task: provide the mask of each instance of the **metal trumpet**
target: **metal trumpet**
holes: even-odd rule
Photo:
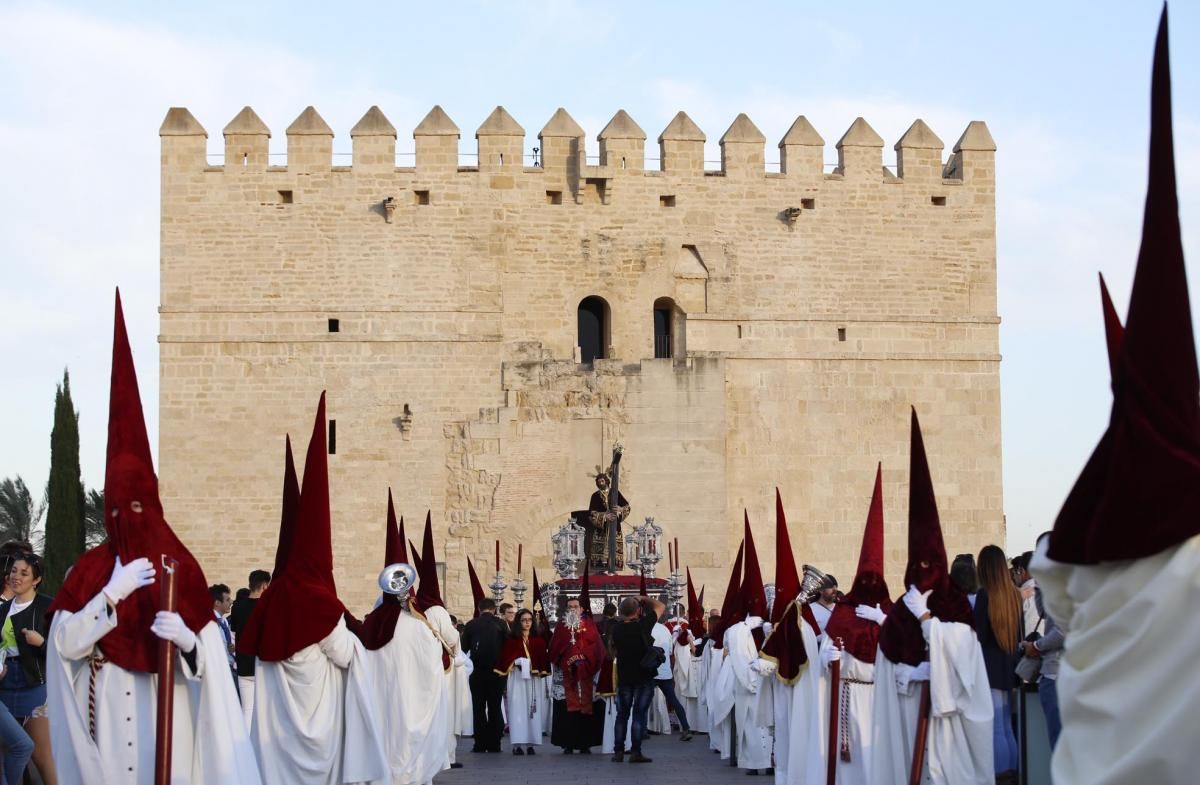
[[[819,569],[806,563],[803,567],[803,576],[798,596],[803,603],[807,604],[815,600],[820,591],[834,586],[833,580]]]
[[[378,582],[380,589],[386,594],[402,596],[407,594],[409,590],[415,587],[418,581],[417,573],[414,567],[407,563],[395,563],[386,566],[379,575]]]

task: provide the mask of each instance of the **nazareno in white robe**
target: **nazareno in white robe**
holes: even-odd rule
[[[839,712],[847,719],[844,737],[839,737],[839,751],[844,738],[848,739],[850,761],[844,761],[839,754],[836,764],[836,784],[841,785],[875,785],[871,775],[871,756],[873,749],[875,684],[876,665],[856,658],[849,652],[843,650],[840,661],[840,675],[842,686],[838,702],[845,701]],[[823,784],[826,778],[831,700],[831,671],[818,665],[813,669],[819,674],[817,695],[819,710],[815,714],[813,743],[808,750],[808,777],[818,777]],[[833,646],[833,642],[823,635],[820,645],[821,653]]]
[[[817,780],[806,780],[806,763],[811,749],[818,744],[816,707],[819,701],[819,668],[817,664],[818,645],[816,636],[808,622],[797,616],[797,621],[807,660],[794,683],[789,686],[780,681],[777,671],[770,674],[775,703],[774,714],[776,719],[774,757],[776,783],[796,785],[810,782],[824,784],[824,778]],[[787,701],[783,707],[778,704]]]
[[[931,706],[923,781],[935,785],[990,785],[994,782],[991,697],[989,684],[978,639],[969,625],[932,618],[921,624],[929,646]],[[876,656],[873,734],[874,751],[870,763],[872,782],[881,785],[906,785],[909,777],[919,708],[921,683],[908,680],[913,669],[908,665],[891,663],[879,649]]]
[[[153,782],[156,732],[157,675],[128,671],[110,662],[99,669],[95,676],[96,740],[90,735],[88,705],[90,673],[89,659],[99,641],[117,625],[121,608],[110,609],[103,594],[99,594],[76,613],[56,612],[47,639],[47,698],[53,748],[59,782],[65,785],[149,785]],[[259,773],[227,663],[224,637],[214,622],[209,622],[197,635],[194,673],[180,654],[176,664],[172,756],[172,783],[231,783],[253,785],[260,783]]]
[[[728,669],[733,677],[725,681],[725,688],[731,688],[733,695],[734,728],[737,734],[736,753],[736,766],[745,769],[766,769],[772,766],[774,711],[770,686],[764,686],[764,679],[759,669],[759,653],[749,626],[743,621],[732,626],[726,633],[725,648],[728,653],[723,671]],[[728,757],[723,750],[722,757]]]
[[[255,700],[251,737],[258,758],[264,785],[342,785],[346,783],[386,783],[388,766],[381,739],[377,705],[378,689],[367,653],[358,638],[347,630],[341,618],[325,638],[279,662],[256,661]]]
[[[473,666],[471,660],[460,651],[460,634],[452,622],[448,612],[443,606],[431,606],[422,613],[426,623],[436,639],[449,654],[451,662],[450,667],[444,670],[443,683],[446,691],[449,709],[447,719],[449,731],[446,748],[447,766],[455,762],[458,736],[473,736],[473,718],[469,679]],[[442,659],[439,653],[438,661],[440,665]]]
[[[702,686],[702,658],[692,654],[690,644],[686,641],[681,644],[677,643],[674,649],[675,659],[673,670],[676,694],[685,710],[689,726],[694,732],[707,729],[707,705],[701,702]]]
[[[390,785],[426,785],[447,766],[444,750],[453,740],[448,721],[449,707],[442,666],[442,647],[425,623],[405,611],[398,616],[393,638],[380,649],[365,652],[372,665],[374,687],[378,694],[379,728],[390,772]]]
[[[1200,602],[1200,535],[1147,558],[1082,566],[1052,562],[1039,547],[1031,568],[1042,590],[1048,614],[1068,631],[1056,681],[1063,728],[1052,758],[1052,778],[1057,785],[1115,785],[1119,783],[1196,783],[1200,766],[1196,711],[1200,703],[1200,680],[1195,673],[1200,634],[1195,621]]]

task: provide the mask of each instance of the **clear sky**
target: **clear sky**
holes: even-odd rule
[[[221,128],[247,103],[273,128],[272,152],[286,151],[285,128],[306,105],[314,104],[337,134],[334,152],[350,152],[349,129],[369,106],[378,103],[400,132],[399,151],[412,150],[411,130],[433,104],[441,104],[463,130],[463,152],[474,152],[473,129],[500,103],[527,129],[527,147],[558,105],[565,106],[589,134],[589,143],[617,109],[625,108],[653,139],[681,108],[707,132],[711,148],[738,112],[746,111],[768,137],[768,161],[795,115],[806,114],[826,140],[826,161],[836,160],[835,141],[862,114],[886,140],[885,163],[894,163],[893,144],[919,116],[951,147],[970,119],[986,120],[998,145],[997,215],[1005,502],[1011,550],[1023,550],[1048,526],[1105,425],[1111,401],[1095,272],[1103,270],[1123,315],[1139,240],[1145,181],[1150,65],[1159,4],[1152,0],[984,3],[579,2],[313,3],[45,3],[0,1],[0,229],[1,477],[20,473],[39,494],[47,477],[54,387],[67,365],[80,415],[84,480],[102,485],[113,285],[121,285],[153,442],[157,433],[159,125],[168,106],[187,105],[209,132],[209,153],[222,152]],[[1192,290],[1200,292],[1200,47],[1200,3],[1176,2],[1171,11],[1176,146],[1185,250],[1192,251]]]

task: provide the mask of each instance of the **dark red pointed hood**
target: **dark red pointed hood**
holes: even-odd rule
[[[436,566],[437,562],[432,530],[431,513],[427,511],[421,553],[418,570],[419,583],[413,605],[422,613],[430,607],[439,606],[444,606]]]
[[[469,557],[467,559],[468,573],[472,596],[473,608],[473,618],[479,617],[479,602],[486,598],[485,590]]]
[[[403,604],[400,597],[384,592],[381,598],[380,604],[364,617],[361,627],[355,632],[368,650],[377,650],[390,642],[394,635],[398,619],[403,611]],[[389,487],[385,533],[385,546],[384,567],[398,563],[408,563],[408,559],[403,532],[403,522],[397,523],[391,489]]]
[[[531,589],[533,597],[528,607],[532,610],[537,605],[541,604],[541,586],[537,578],[536,567],[532,567],[532,584]]]
[[[161,608],[159,580],[163,577],[163,557],[176,560],[177,609],[188,627],[197,633],[213,619],[211,598],[202,569],[165,520],[147,434],[134,364],[118,289],[115,298],[114,332],[110,388],[107,455],[104,490],[106,542],[82,555],[74,565],[48,611],[78,612],[106,586],[118,557],[124,565],[145,556],[156,569],[156,583],[133,593],[120,603],[117,626],[105,635],[98,645],[107,659],[127,670],[146,673],[157,671],[158,638],[149,630],[155,615]]]
[[[776,487],[776,563],[775,594],[770,621],[775,625],[782,618],[788,604],[798,595],[801,584],[790,541],[788,526],[779,490]]]
[[[741,587],[741,593],[744,605],[744,617],[755,616],[766,620],[766,602],[765,591],[759,562],[748,518],[748,513],[744,511],[744,527],[745,549],[744,571]]]
[[[723,644],[724,631],[745,618],[744,605],[741,590],[745,544],[744,539],[740,544],[734,561],[722,604],[720,629],[710,630],[716,648],[721,649]]]
[[[278,578],[287,562],[294,538],[300,498],[300,488],[295,466],[289,434],[285,438],[285,466],[282,497],[281,518],[272,578]]]
[[[1048,555],[1059,563],[1090,564],[1148,557],[1200,534],[1200,389],[1179,220],[1174,161],[1167,11],[1164,5],[1156,41],[1151,94],[1151,129],[1149,175],[1142,238],[1124,332],[1113,368],[1114,399],[1109,426],[1083,470],[1057,518],[1048,546]]]
[[[591,609],[590,600],[590,588],[589,565],[585,560],[584,572],[583,572],[581,588],[579,596],[581,607],[581,615],[586,618],[590,618],[593,614]]]
[[[1110,379],[1116,376],[1116,365],[1121,343],[1124,336],[1124,328],[1111,299],[1103,274],[1099,274],[1099,278],[1106,338],[1106,345],[1110,368]]]
[[[687,615],[688,625],[694,636],[698,638],[706,634],[706,620],[700,600],[696,593],[689,567],[685,568],[687,593]]]
[[[307,451],[293,542],[281,575],[274,578],[255,606],[238,643],[239,653],[256,656],[262,661],[281,661],[322,640],[333,630],[346,611],[337,596],[333,573],[327,443],[326,396],[322,391]]]

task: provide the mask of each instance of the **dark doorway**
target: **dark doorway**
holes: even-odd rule
[[[610,333],[609,328],[609,306],[601,297],[589,296],[580,302],[577,310],[578,342],[582,363],[591,364],[596,359],[605,359],[607,355],[606,349]]]
[[[654,358],[659,359],[673,357],[672,346],[672,310],[656,307],[654,311]]]

